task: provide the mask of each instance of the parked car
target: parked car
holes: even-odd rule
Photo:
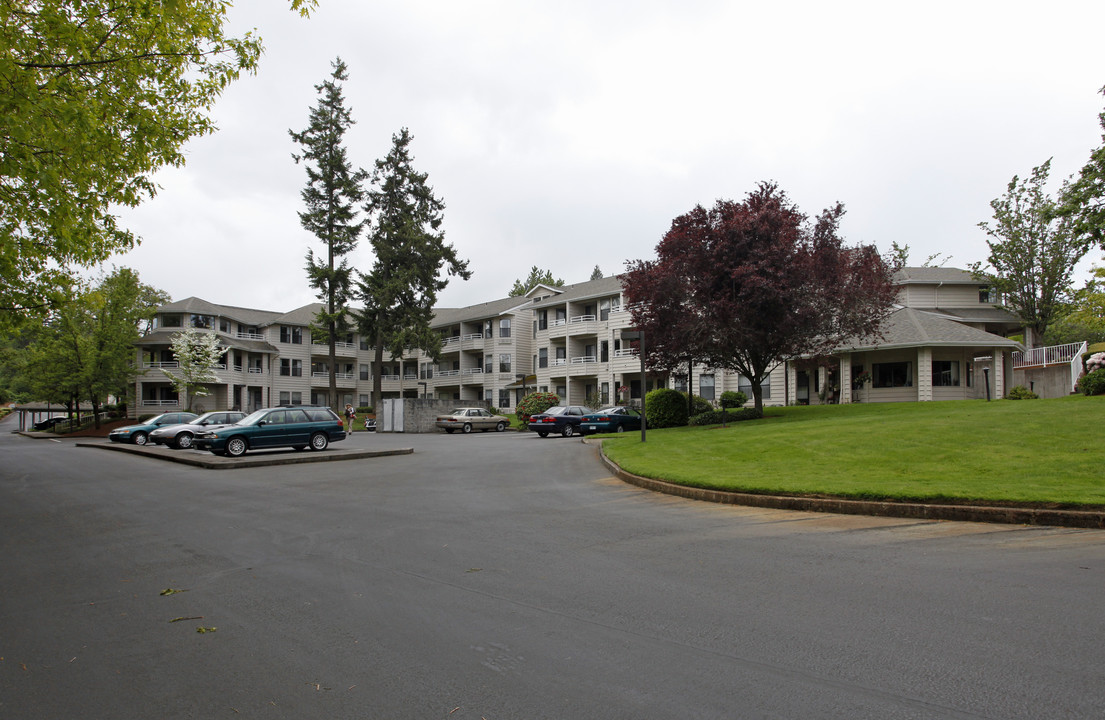
[[[590,409],[580,406],[555,406],[541,413],[531,416],[527,429],[536,432],[542,438],[546,437],[551,433],[558,433],[565,437],[570,437],[578,431],[583,417]]]
[[[253,413],[236,423],[205,430],[196,434],[193,441],[193,447],[237,458],[249,450],[285,447],[301,450],[309,446],[314,450],[325,450],[331,442],[343,440],[346,436],[343,420],[329,407],[296,405],[262,409]]]
[[[32,425],[32,430],[43,431],[53,430],[56,425],[64,423],[68,420],[66,416],[54,416],[37,422]]]
[[[166,445],[180,449],[187,449],[192,447],[194,437],[196,433],[221,425],[232,424],[246,417],[245,412],[233,411],[217,411],[207,413],[186,424],[161,427],[150,432],[148,440],[158,445]]]
[[[485,432],[493,428],[498,432],[504,431],[509,424],[509,419],[503,416],[493,414],[483,408],[457,408],[450,414],[437,416],[435,426],[443,429],[450,434],[459,429],[464,433],[469,433],[476,429]]]
[[[582,419],[580,429],[583,434],[606,433],[614,432],[619,433],[629,430],[640,430],[641,424],[641,414],[635,409],[622,406],[614,406],[586,414]]]
[[[126,442],[144,446],[147,442],[150,433],[159,428],[191,422],[198,417],[195,413],[187,412],[171,412],[156,416],[144,422],[114,429],[109,434],[109,439],[116,442]]]

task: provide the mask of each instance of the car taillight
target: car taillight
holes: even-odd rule
[[[554,423],[556,422],[555,418],[551,417],[546,417],[541,419],[541,422],[548,423]]]
[[[602,422],[606,422],[611,420],[611,418],[609,417],[599,417],[594,421]]]

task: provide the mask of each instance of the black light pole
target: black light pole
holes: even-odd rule
[[[991,401],[991,394],[989,376],[990,370],[989,366],[983,369],[984,375],[984,380],[986,389],[986,393],[987,401]]]
[[[640,341],[639,350],[641,362],[641,383],[642,397],[641,420],[641,441],[645,443],[646,439],[645,398],[647,394],[646,387],[645,352],[645,332],[640,329]]]

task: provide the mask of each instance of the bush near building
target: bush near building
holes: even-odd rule
[[[687,425],[688,416],[686,395],[674,389],[658,388],[647,393],[645,397],[645,415],[647,427],[654,428],[681,427]]]
[[[554,393],[542,392],[535,392],[525,396],[518,404],[516,408],[516,414],[523,426],[527,425],[532,415],[538,414],[546,410],[559,404],[560,400],[559,396]]]
[[[1087,396],[1105,394],[1105,369],[1098,369],[1084,375],[1078,380],[1077,389]]]

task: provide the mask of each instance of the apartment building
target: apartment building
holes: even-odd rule
[[[716,401],[726,389],[753,395],[747,377],[698,365],[687,376],[648,371],[642,381],[640,360],[632,345],[637,339],[618,276],[561,287],[538,285],[524,296],[503,298],[469,307],[437,309],[432,326],[441,336],[441,353],[436,362],[420,350],[385,360],[381,380],[384,397],[430,397],[461,402],[484,401],[509,413],[526,393],[539,390],[557,393],[565,404],[639,403],[647,391],[669,386]],[[988,289],[964,270],[909,267],[898,274],[899,304],[878,340],[847,343],[829,359],[789,361],[774,368],[762,385],[765,405],[814,404],[825,402],[932,400],[986,396],[980,378],[985,371],[991,394],[1001,397],[1010,384],[1012,352],[1022,346],[1005,336],[1023,330],[1020,320],[994,305]],[[205,397],[195,400],[194,409],[212,410],[236,407],[247,411],[276,404],[326,404],[330,372],[327,344],[313,342],[310,326],[321,305],[311,304],[285,313],[219,305],[194,297],[159,307],[154,329],[139,341],[132,416],[182,408],[183,400],[173,389],[168,376],[177,366],[170,347],[172,335],[187,327],[218,334],[226,351]],[[340,402],[363,406],[371,404],[373,350],[369,340],[352,333],[338,341],[336,376]],[[855,380],[867,374],[873,381],[855,387]]]

